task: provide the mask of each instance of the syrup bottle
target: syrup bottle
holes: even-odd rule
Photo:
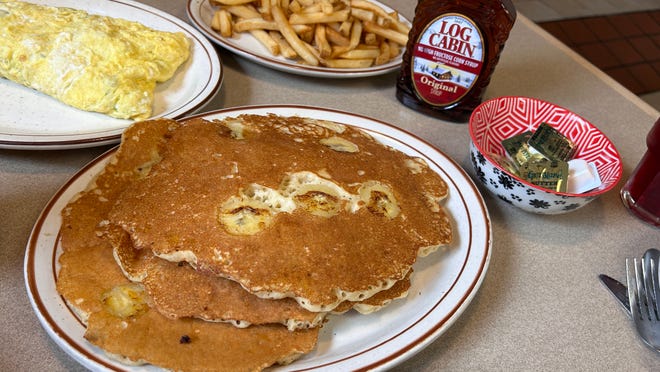
[[[516,18],[516,11],[510,0],[419,0],[415,10],[414,18],[397,83],[396,98],[405,105],[424,113],[442,119],[466,123],[472,111],[481,103],[482,98]]]

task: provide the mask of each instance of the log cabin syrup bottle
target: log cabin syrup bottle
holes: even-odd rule
[[[396,97],[405,105],[424,113],[442,119],[466,123],[472,111],[481,103],[482,98],[516,17],[516,11],[510,0],[419,0],[415,10],[414,18],[397,83]]]

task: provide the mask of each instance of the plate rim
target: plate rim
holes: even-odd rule
[[[180,106],[170,108],[166,111],[150,118],[164,117],[179,119],[192,114],[199,110],[214,98],[220,90],[224,79],[224,68],[221,60],[213,45],[204,34],[191,25],[179,18],[155,7],[133,0],[93,0],[99,3],[108,2],[131,8],[170,23],[193,40],[191,47],[198,46],[203,54],[211,72],[204,86],[188,98],[186,103]],[[123,130],[134,122],[127,120],[125,124],[115,128],[92,130],[82,133],[56,133],[52,134],[32,133],[9,133],[0,131],[0,149],[27,150],[54,150],[93,147],[112,144],[119,142]],[[40,4],[56,6],[62,2],[58,0],[42,0]],[[113,13],[108,15],[120,19],[124,13]],[[104,115],[99,113],[89,112],[90,115]]]
[[[387,340],[375,344],[359,353],[358,359],[364,355],[372,356],[373,350],[417,326],[431,316],[459,282],[464,279],[470,283],[467,289],[457,294],[460,298],[439,321],[434,321],[431,327],[422,327],[425,331],[387,355],[382,355],[368,363],[359,364],[359,369],[387,369],[411,357],[431,343],[447,330],[460,316],[469,305],[481,286],[487,272],[492,252],[492,224],[487,207],[480,192],[472,180],[459,164],[439,149],[415,135],[391,124],[367,116],[329,108],[323,108],[300,105],[257,105],[221,109],[194,115],[187,118],[212,117],[217,114],[227,116],[238,113],[249,113],[258,110],[296,110],[316,113],[320,115],[337,114],[364,119],[376,125],[393,131],[396,141],[402,141],[396,137],[402,136],[415,140],[435,153],[452,168],[450,172],[457,172],[462,178],[459,183],[466,183],[471,189],[463,192],[479,204],[471,207],[465,204],[465,208],[474,208],[476,215],[468,214],[469,219],[480,219],[484,226],[478,226],[478,230],[483,229],[484,237],[476,239],[484,242],[484,247],[476,247],[478,256],[478,267],[472,267],[477,273],[467,278],[463,275],[469,265],[473,238],[472,232],[469,237],[470,244],[458,276],[452,280],[447,290],[423,316],[416,316],[416,321],[397,334],[388,336]],[[63,184],[49,201],[39,216],[29,236],[24,261],[24,279],[31,305],[39,321],[59,347],[84,366],[92,368],[105,368],[113,370],[132,370],[129,365],[122,368],[112,367],[115,362],[102,355],[91,355],[85,350],[81,351],[70,344],[78,344],[67,334],[61,328],[42,302],[46,294],[39,293],[37,279],[34,270],[35,255],[44,225],[48,218],[59,219],[58,232],[51,254],[52,280],[56,281],[56,266],[59,238],[60,210],[53,210],[59,202],[64,207],[68,201],[62,199],[67,192],[75,194],[83,189],[71,190],[72,185],[87,177],[93,177],[99,173],[89,174],[94,167],[101,167],[117,149],[116,145],[86,164]],[[335,358],[331,363],[306,367],[293,365],[277,368],[279,369],[313,370],[340,367],[345,360],[355,357],[354,353],[342,359]],[[444,174],[443,179],[456,187],[457,181],[448,175],[444,168],[439,168]],[[473,220],[469,222],[470,232],[474,231]],[[76,318],[67,306],[64,310]],[[414,145],[405,144],[414,150],[419,151]],[[54,293],[62,302],[61,295]],[[425,156],[425,160],[433,161]]]
[[[186,9],[186,13],[191,23],[210,40],[225,49],[246,59],[261,65],[279,71],[299,75],[311,77],[332,78],[354,78],[375,76],[397,71],[400,67],[402,63],[402,57],[406,46],[402,46],[402,50],[401,55],[397,57],[397,62],[367,68],[347,69],[331,68],[320,66],[311,66],[298,63],[292,62],[266,54],[259,53],[230,41],[226,38],[222,37],[201,19],[200,8],[209,2],[209,0],[187,0]],[[377,0],[366,0],[393,10],[393,8]],[[399,19],[411,26],[412,22],[399,13]],[[244,37],[251,37],[248,34]]]

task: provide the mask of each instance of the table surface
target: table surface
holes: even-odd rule
[[[481,288],[460,318],[434,342],[395,368],[399,370],[651,370],[657,368],[660,355],[645,347],[637,336],[632,323],[597,279],[597,274],[604,273],[621,280],[625,279],[624,257],[640,256],[649,247],[658,246],[660,231],[642,223],[629,214],[619,199],[619,186],[583,208],[565,215],[545,216],[523,212],[481,190],[492,220],[493,244],[491,261]],[[84,370],[48,337],[31,308],[23,278],[23,261],[27,240],[33,225],[51,196],[84,165],[108,149],[107,147],[46,151],[0,150],[0,327],[3,343],[0,353],[0,369],[66,371]],[[484,98],[518,94],[548,100],[575,111],[598,126],[616,145],[623,159],[625,180],[643,154],[645,135],[660,114],[520,14]],[[203,110],[258,104],[301,104],[338,109],[379,119],[404,129],[431,143],[455,160],[473,177],[468,149],[469,138],[467,125],[442,121],[418,113],[400,104],[395,97],[395,73],[374,77],[341,80],[298,76],[276,71],[251,62],[218,48],[224,69],[224,80],[221,91]],[[185,1],[143,1],[186,20]],[[409,19],[413,18],[415,1],[383,0],[385,4],[397,9]]]

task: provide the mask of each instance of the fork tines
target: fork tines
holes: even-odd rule
[[[628,292],[632,315],[633,319],[643,319],[653,321],[660,321],[660,275],[657,267],[658,263],[652,259],[635,259],[626,259],[626,267],[628,286]]]

